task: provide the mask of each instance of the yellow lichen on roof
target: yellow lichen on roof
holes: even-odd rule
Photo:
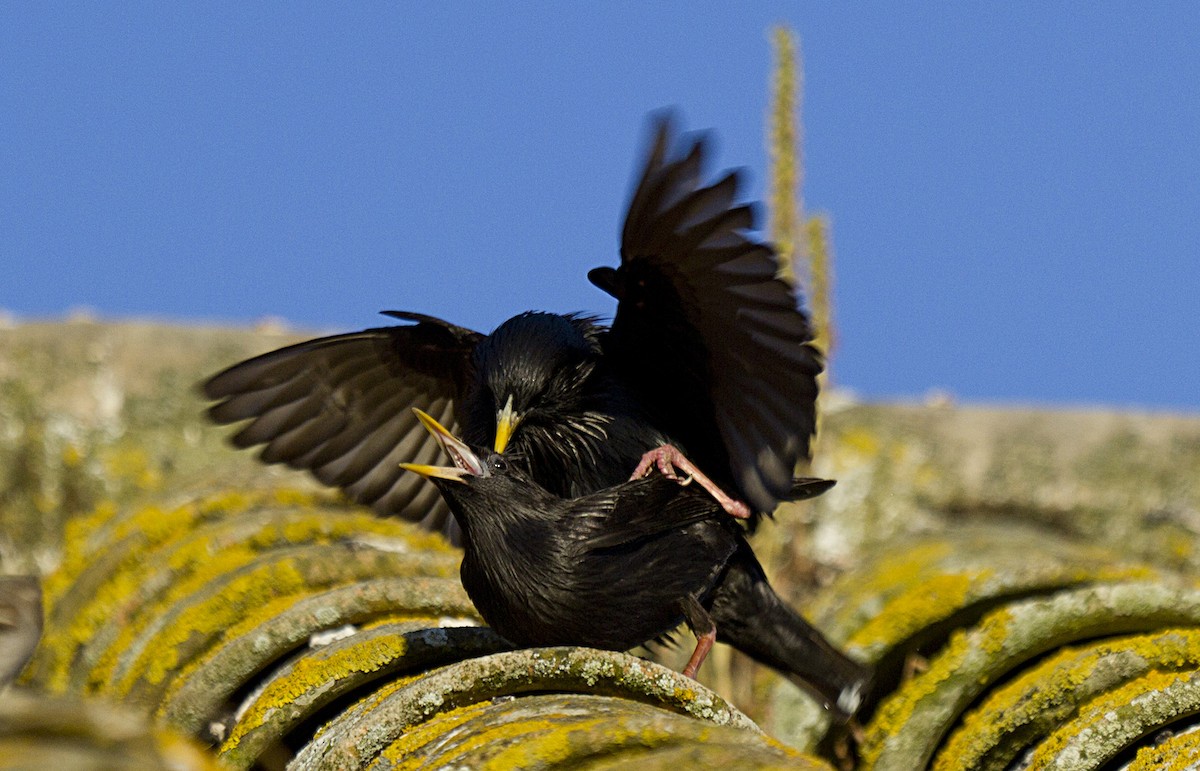
[[[113,501],[101,501],[88,515],[71,518],[64,527],[64,537],[63,558],[58,568],[42,582],[45,606],[48,610],[74,583],[79,573],[88,563],[78,558],[87,550],[87,545],[91,535],[117,516],[119,509]]]
[[[1149,694],[1164,691],[1178,684],[1190,683],[1200,674],[1195,671],[1165,671],[1152,670],[1144,675],[1106,693],[1083,706],[1074,720],[1062,725],[1036,747],[1030,759],[1030,768],[1044,768],[1081,734],[1094,728],[1132,717],[1132,714],[1120,715],[1130,709],[1140,709],[1135,706]]]
[[[608,716],[567,717],[551,714],[529,714],[521,719],[476,725],[474,730],[457,743],[454,754],[459,757],[477,755],[488,748],[492,749],[486,763],[477,766],[484,769],[507,769],[552,766],[571,758],[569,735],[574,731],[605,730],[607,739],[615,744],[623,738],[623,734]]]
[[[574,693],[561,698],[597,701],[597,705],[541,703],[535,709],[533,700],[523,709],[517,701],[504,705],[484,703],[439,714],[405,732],[382,751],[380,757],[399,768],[420,768],[433,762],[452,765],[462,764],[481,769],[501,769],[535,767],[555,767],[603,746],[607,758],[613,751],[651,749],[672,744],[744,741],[748,749],[778,754],[780,759],[804,757],[799,751],[782,746],[759,733],[718,726],[673,712],[613,697],[595,697]],[[461,725],[473,720],[469,731],[460,730]],[[450,745],[442,742],[450,734],[455,737]],[[436,757],[421,751],[430,746]]]
[[[847,642],[847,648],[867,648],[881,645],[895,645],[909,638],[931,624],[947,617],[963,606],[974,581],[986,576],[986,570],[973,575],[963,574],[950,574],[931,577],[927,580],[911,586],[904,592],[887,603],[882,610],[854,633]]]
[[[606,743],[619,746],[632,744],[646,748],[651,748],[680,741],[677,730],[651,723],[632,727],[623,725],[624,721],[604,715],[555,726],[551,721],[542,721],[549,724],[536,731],[530,731],[532,724],[526,730],[534,735],[524,737],[524,741],[509,744],[490,759],[489,767],[495,769],[518,768],[559,763],[570,758],[576,737],[582,734],[601,732]],[[688,738],[704,744],[711,735],[713,726],[700,723],[695,734]],[[481,730],[482,738],[486,740],[489,732]],[[493,740],[502,740],[499,735]]]
[[[1192,771],[1200,765],[1200,731],[1191,731],[1183,734],[1176,735],[1156,745],[1139,749],[1134,759],[1124,771]]]
[[[227,741],[227,746],[236,746],[241,736],[263,725],[272,713],[281,706],[309,699],[324,686],[358,673],[374,672],[404,656],[407,650],[407,642],[404,637],[397,635],[371,638],[361,643],[338,650],[327,656],[317,655],[303,656],[293,663],[284,676],[276,678],[256,698],[254,703],[244,714]]]
[[[938,561],[951,553],[951,545],[943,540],[916,544],[902,553],[887,555],[872,566],[870,570],[849,574],[835,582],[831,590],[823,595],[836,603],[829,614],[825,614],[821,608],[815,608],[817,615],[829,617],[828,627],[844,630],[855,616],[861,614],[864,605],[874,602],[884,602],[888,598],[901,593],[907,588],[922,583],[936,568]]]
[[[189,534],[201,522],[242,513],[252,508],[273,503],[292,506],[310,506],[318,499],[311,493],[283,489],[266,491],[225,491],[168,509],[155,505],[139,507],[131,513],[121,511],[113,502],[102,503],[88,516],[71,520],[67,526],[63,560],[58,569],[45,582],[46,605],[49,610],[92,562],[96,553],[103,551],[131,535],[136,535],[143,539],[143,549],[153,548]],[[139,562],[142,555],[134,553],[124,559]]]
[[[1013,619],[1011,610],[1007,608],[1001,608],[985,616],[981,621],[973,635],[979,638],[980,647],[986,653],[994,657],[1002,651],[1010,637],[1010,625]]]
[[[104,476],[110,482],[127,481],[139,490],[150,491],[159,489],[163,482],[163,473],[151,461],[151,457],[144,447],[136,444],[120,443],[99,448],[98,458],[104,469]]]
[[[88,673],[87,681],[90,688],[103,690],[116,673],[119,657],[133,646],[135,641],[149,625],[162,619],[183,601],[222,575],[229,574],[251,562],[261,554],[258,548],[246,542],[224,543],[218,548],[214,541],[215,536],[209,534],[183,543],[149,565],[145,564],[145,555],[115,574],[73,624],[72,633],[82,640],[90,639],[105,617],[110,619],[114,609],[127,606],[146,580],[148,572],[165,569],[171,573],[172,581],[156,596],[133,608],[113,643],[106,648]]]
[[[320,510],[307,511],[287,511],[271,516],[252,533],[227,544],[222,538],[223,529],[198,532],[193,540],[183,543],[165,556],[165,564],[173,574],[173,582],[161,595],[139,609],[122,629],[118,640],[106,649],[88,676],[93,688],[102,688],[117,675],[118,659],[151,624],[222,576],[230,575],[261,558],[272,549],[338,542],[354,536],[370,534],[399,538],[411,543],[415,552],[420,553],[426,543],[446,549],[440,537],[421,534],[410,525],[385,520],[366,514],[351,513],[332,515]],[[202,606],[186,610],[165,633],[165,639],[185,639],[195,631],[214,631],[241,622],[242,616],[230,617],[232,606],[211,598]],[[300,592],[304,587],[303,583],[275,586],[273,592],[253,591],[253,578],[237,580],[242,591],[249,591],[261,605],[276,597]],[[115,591],[133,592],[144,578],[137,570],[114,579]],[[125,695],[140,670],[134,665],[121,676],[115,689]],[[89,617],[93,629],[101,610],[109,611],[112,605],[106,603]],[[246,610],[261,619],[260,608],[251,604]],[[238,522],[221,523],[220,528],[237,528]],[[160,665],[171,658],[157,658]],[[454,572],[448,564],[444,572]],[[159,674],[161,665],[151,670]],[[221,592],[226,596],[231,589],[227,588]]]
[[[127,695],[135,682],[142,677],[154,684],[162,683],[167,674],[181,664],[179,648],[199,632],[202,636],[212,635],[233,625],[250,614],[257,616],[273,597],[298,593],[307,585],[304,575],[291,559],[283,559],[257,568],[227,583],[220,594],[178,613],[172,624],[156,635],[152,644],[147,646],[114,687],[119,695]]]
[[[905,728],[919,702],[937,691],[942,684],[959,670],[971,649],[966,631],[956,630],[951,635],[944,649],[932,661],[928,670],[910,681],[883,701],[866,729],[864,741],[859,751],[864,768],[872,768],[880,755],[888,738]]]
[[[261,691],[235,724],[230,734],[219,749],[219,755],[229,754],[231,760],[239,759],[239,748],[248,735],[264,728],[278,710],[293,704],[311,692],[319,689],[322,684],[335,682],[338,670],[332,667],[327,670],[315,666],[303,672],[303,677],[293,677],[291,673],[273,680]],[[389,695],[418,680],[420,676],[406,676],[390,681],[374,692],[360,699],[340,714],[346,715],[361,709],[372,710]],[[389,647],[386,637],[376,646],[383,656]],[[352,665],[364,666],[372,654],[368,652],[363,659],[351,660]],[[315,737],[320,737],[328,727],[328,723],[318,728]],[[248,762],[254,758],[244,758]]]
[[[303,590],[298,594],[289,594],[274,598],[261,607],[256,613],[231,626],[221,634],[221,641],[236,640],[262,626],[265,620],[276,618],[291,607],[300,599],[311,595],[307,590]],[[155,712],[160,717],[164,716],[164,711],[171,703],[178,692],[188,681],[195,671],[209,662],[212,656],[223,649],[218,645],[214,645],[206,655],[194,657],[178,670],[177,674],[163,693]]]
[[[1114,655],[1138,658],[1137,665],[1129,661],[1128,674],[1135,677],[1151,666],[1178,668],[1200,666],[1200,629],[1179,629],[1155,634],[1119,638],[1089,647],[1063,649],[991,693],[981,705],[964,716],[959,727],[942,747],[933,765],[934,771],[967,768],[998,744],[1000,738],[1025,726],[1055,721],[1077,709],[1078,689],[1097,674],[1099,661]]]
[[[173,732],[159,728],[153,731],[159,754],[164,763],[164,768],[180,771],[184,769],[191,771],[221,771],[227,768],[208,752],[200,748],[196,743]]]
[[[382,751],[381,756],[397,764],[396,769],[416,767],[423,761],[413,758],[415,752],[430,743],[443,740],[456,728],[491,706],[491,702],[485,701],[471,704],[446,711],[405,731],[394,741]],[[403,762],[410,758],[414,759],[408,763]]]
[[[187,506],[165,511],[156,506],[146,506],[123,521],[114,522],[109,542],[118,541],[131,532],[140,535],[137,549],[126,549],[112,565],[105,581],[95,588],[95,593],[74,614],[65,628],[49,623],[39,654],[39,685],[55,693],[68,689],[70,669],[77,650],[90,641],[119,614],[115,612],[143,583],[145,552],[157,546],[182,538],[189,532],[195,508]],[[98,547],[92,551],[86,548],[70,548],[61,567],[47,583],[55,597],[47,606],[47,619],[53,619],[54,606],[62,599],[70,585],[76,582],[95,558]]]

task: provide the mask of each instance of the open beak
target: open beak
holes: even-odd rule
[[[521,416],[517,415],[512,408],[513,399],[510,393],[503,409],[497,413],[497,422],[494,446],[494,452],[503,453],[521,420]]]
[[[434,436],[455,465],[449,467],[407,463],[399,463],[400,467],[428,478],[435,477],[462,482],[465,476],[481,476],[484,471],[483,463],[470,447],[455,437],[451,432],[422,410],[414,407],[413,411],[429,433]]]

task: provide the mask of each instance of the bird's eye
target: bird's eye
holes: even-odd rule
[[[505,471],[507,468],[507,461],[497,455],[492,457],[490,465],[493,470],[498,471]]]

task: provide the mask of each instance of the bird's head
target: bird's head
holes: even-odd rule
[[[410,463],[400,463],[401,468],[418,474],[435,482],[441,490],[446,488],[441,482],[448,482],[464,484],[473,479],[492,477],[493,471],[506,470],[507,464],[499,453],[490,453],[482,447],[472,447],[456,437],[446,428],[431,416],[414,406],[413,411],[426,429],[437,441],[453,462],[454,466],[438,466]]]
[[[475,366],[480,375],[480,387],[492,397],[473,400],[480,413],[473,417],[482,424],[491,423],[495,426],[493,450],[503,454],[521,424],[535,425],[548,421],[553,425],[561,420],[561,415],[576,412],[581,408],[580,400],[585,398],[583,384],[595,368],[598,354],[595,323],[589,318],[528,311],[501,324],[477,349]]]
[[[424,426],[437,440],[454,465],[443,466],[409,463],[400,463],[401,468],[423,476],[436,485],[452,508],[456,508],[455,503],[481,496],[497,500],[529,486],[533,483],[519,466],[510,462],[503,454],[480,447],[474,447],[464,442],[433,418],[417,408],[412,409]]]
[[[486,520],[490,528],[506,528],[521,520],[552,516],[554,497],[533,481],[521,465],[505,455],[485,448],[468,445],[430,416],[418,409],[412,409],[424,426],[437,440],[453,462],[453,466],[438,466],[401,462],[400,467],[429,479],[437,488],[468,536]]]

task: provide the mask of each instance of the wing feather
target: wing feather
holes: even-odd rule
[[[390,514],[442,528],[449,514],[435,488],[417,475],[403,473],[398,464],[403,461],[434,462],[440,449],[412,414],[410,407],[423,408],[457,433],[461,419],[458,412],[469,381],[472,353],[482,335],[431,317],[397,312],[388,314],[414,323],[325,337],[273,351],[235,365],[213,376],[201,386],[205,396],[217,402],[208,409],[209,418],[220,424],[245,423],[230,439],[238,447],[262,446],[260,457],[266,463],[281,463],[310,472],[323,483],[341,488],[350,498]]]
[[[708,186],[703,181],[708,142],[703,136],[685,141],[676,152],[672,119],[661,116],[655,123],[651,150],[630,203],[622,236],[620,267],[593,271],[594,283],[618,298],[618,310],[604,343],[606,357],[635,389],[660,429],[680,443],[698,465],[720,482],[732,486],[759,511],[769,511],[789,494],[795,465],[807,458],[815,423],[816,378],[823,366],[821,354],[811,345],[812,331],[792,286],[778,277],[779,261],[772,247],[755,240],[756,206],[736,203],[741,173],[730,171]]]

